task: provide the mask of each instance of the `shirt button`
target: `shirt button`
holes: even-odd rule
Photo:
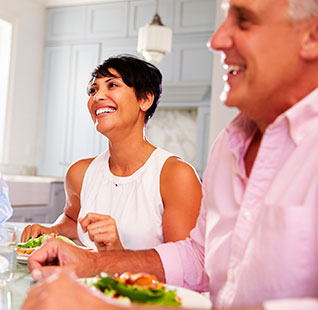
[[[247,221],[251,221],[252,219],[252,213],[250,211],[246,211],[244,214],[244,216]]]
[[[228,281],[232,282],[233,284],[235,281],[235,274],[233,270],[229,270],[228,273]]]
[[[304,137],[300,134],[296,134],[295,136],[295,140],[298,142],[302,142],[301,141],[303,138]]]

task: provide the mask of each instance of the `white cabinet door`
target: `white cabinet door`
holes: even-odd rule
[[[129,36],[137,36],[138,34],[139,28],[151,22],[153,17],[156,12],[156,0],[133,0],[130,2],[129,25]],[[158,13],[161,18],[162,23],[166,26],[172,28],[173,26],[174,8],[173,10],[174,5],[174,1],[168,0],[158,0]]]
[[[128,11],[128,2],[127,1],[123,2],[119,2],[91,5],[88,6],[88,15],[86,27],[86,31],[87,39],[107,38],[111,38],[126,37],[127,33]]]
[[[67,122],[67,136],[65,148],[65,165],[68,166],[73,162],[80,159],[94,156],[98,154],[100,150],[100,135],[96,130],[87,108],[87,103],[88,99],[87,88],[91,73],[99,62],[99,44],[90,44],[88,45],[77,45],[72,47],[72,54],[70,83],[70,99],[68,105],[69,108]]]
[[[48,9],[48,14],[47,39],[48,41],[59,40],[65,40],[84,39],[85,33],[84,34],[85,28],[87,10],[86,6],[69,6],[71,7],[52,8]]]
[[[52,211],[51,216],[50,222],[54,222],[64,211],[65,203],[66,199],[64,187],[64,183],[60,182],[53,182],[55,183],[51,183],[50,192],[50,196],[49,205]]]
[[[46,56],[43,107],[43,115],[42,134],[40,150],[39,175],[63,177],[68,166],[74,161],[79,159],[96,155],[103,147],[101,139],[95,130],[86,106],[88,98],[86,91],[91,72],[99,62],[99,44],[84,44],[80,45],[73,45],[54,47],[47,47]]]
[[[214,0],[175,0],[175,10],[174,29],[175,33],[179,34],[207,32],[208,33],[212,33],[214,26],[215,21],[214,21],[216,1]]]
[[[43,106],[43,113],[41,129],[40,154],[38,170],[38,175],[55,176],[64,176],[65,167],[61,164],[64,160],[66,132],[66,127],[68,100],[70,93],[70,87],[68,82],[70,73],[71,48],[68,46],[60,47],[49,47],[46,51],[45,66]]]
[[[52,222],[51,219],[51,214],[52,210],[47,206],[21,206],[17,207],[13,207],[13,214],[11,218],[10,217],[9,222],[16,222],[35,223],[48,223]]]

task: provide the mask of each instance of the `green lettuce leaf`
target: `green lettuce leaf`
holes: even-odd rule
[[[93,284],[95,287],[103,292],[108,292],[112,290],[116,291],[117,295],[122,296],[128,297],[131,301],[153,305],[179,306],[182,304],[176,300],[176,295],[175,291],[170,291],[165,288],[161,289],[146,289],[136,285],[129,286],[119,282],[113,278],[108,276],[109,277],[103,277]]]
[[[23,244],[19,244],[18,247],[23,248],[34,248],[40,246],[44,243],[49,239],[52,238],[49,234],[44,234],[36,238],[30,237],[27,242]],[[68,238],[64,236],[57,235],[56,238],[57,238],[63,241],[71,244],[76,245],[73,241]]]
[[[27,242],[23,244],[19,244],[18,247],[23,248],[34,248],[40,246],[42,243],[43,236],[41,236],[37,238],[30,237]]]
[[[60,235],[58,235],[57,238],[63,241],[73,245],[76,245],[72,240],[64,236]]]

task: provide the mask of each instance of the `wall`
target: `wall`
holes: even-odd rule
[[[3,172],[31,174],[35,171],[35,167],[37,163],[37,159],[35,154],[37,154],[41,99],[42,77],[42,70],[46,21],[46,11],[44,5],[38,2],[29,0],[0,0],[0,18],[13,23],[12,57],[11,61],[9,82],[8,105],[5,113],[6,125],[6,134],[4,138],[4,148],[0,153],[0,168]]]

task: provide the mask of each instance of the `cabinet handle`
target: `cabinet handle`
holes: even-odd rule
[[[33,222],[33,218],[31,217],[26,217],[28,218],[24,218],[24,222]]]

